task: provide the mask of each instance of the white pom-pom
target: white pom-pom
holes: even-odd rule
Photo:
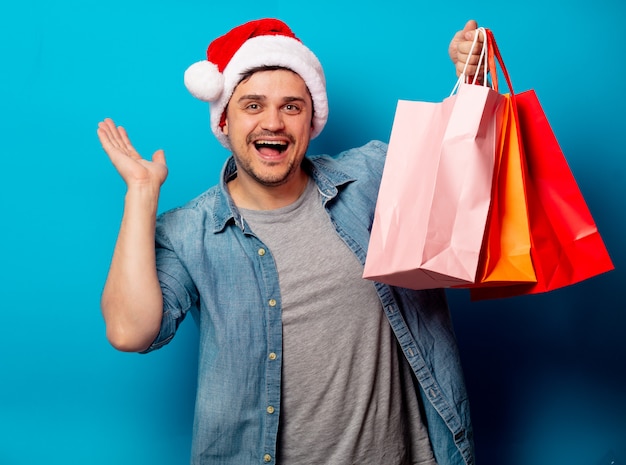
[[[207,102],[211,102],[217,100],[223,91],[224,79],[223,75],[219,71],[216,65],[206,60],[195,63],[188,67],[184,74],[184,81],[185,85],[191,94],[200,100]]]

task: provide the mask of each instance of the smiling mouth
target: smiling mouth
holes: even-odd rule
[[[289,144],[285,141],[259,140],[254,142],[255,147],[261,154],[268,155],[275,155],[283,153],[287,148]]]

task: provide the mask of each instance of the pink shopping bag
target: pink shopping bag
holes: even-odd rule
[[[480,253],[490,206],[496,146],[501,124],[504,97],[489,87],[462,83],[455,94],[438,103],[400,100],[398,104],[391,134],[386,162],[381,183],[364,271],[364,278],[412,289],[446,287],[475,282]]]

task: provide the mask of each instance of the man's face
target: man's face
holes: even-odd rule
[[[296,178],[302,160],[305,155],[310,139],[313,110],[312,101],[304,80],[294,72],[287,70],[258,71],[248,79],[241,82],[235,89],[226,109],[226,118],[223,130],[229,139],[238,170],[238,176],[240,183],[252,181],[268,187],[280,186]]]

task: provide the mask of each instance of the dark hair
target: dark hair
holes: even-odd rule
[[[242,82],[250,78],[254,74],[258,72],[267,71],[285,70],[290,71],[295,73],[296,72],[287,67],[278,65],[263,65],[251,68],[244,71],[240,74],[241,77],[237,84],[238,86]]]

